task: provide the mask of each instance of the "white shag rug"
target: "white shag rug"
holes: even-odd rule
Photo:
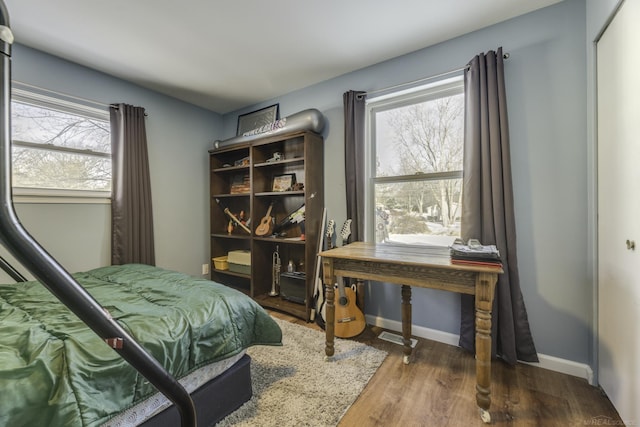
[[[308,426],[321,427],[336,426],[346,411],[353,403],[386,357],[388,353],[354,341],[336,338],[334,362],[324,362],[325,334],[319,331],[274,318],[283,331],[283,347],[261,346],[252,347],[246,352],[252,357],[251,370],[253,386],[253,397],[236,411],[221,421],[217,426],[252,426],[269,427]]]

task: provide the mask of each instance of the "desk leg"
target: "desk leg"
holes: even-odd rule
[[[475,338],[476,352],[476,376],[477,380],[476,391],[476,401],[480,410],[482,421],[490,424],[491,418],[489,411],[491,403],[490,389],[491,375],[491,325],[492,319],[491,315],[495,286],[497,279],[497,275],[488,273],[479,273],[476,279],[475,308],[475,318],[476,334]]]
[[[401,289],[402,303],[402,327],[403,345],[404,343],[403,352],[404,353],[403,360],[404,364],[409,364],[412,351],[411,342],[412,315],[411,298],[411,287],[403,284]]]
[[[323,259],[323,280],[325,288],[326,307],[325,314],[325,334],[326,338],[325,355],[325,361],[332,361],[335,349],[334,348],[335,309],[334,302],[334,286],[335,280],[333,269],[333,261],[330,257],[329,259]]]

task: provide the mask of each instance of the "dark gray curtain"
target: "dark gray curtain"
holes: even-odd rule
[[[345,170],[347,218],[352,219],[352,233],[350,237],[350,241],[364,241],[364,188],[365,172],[364,168],[365,156],[364,150],[365,146],[364,132],[365,128],[365,98],[366,92],[356,91],[348,91],[343,94],[345,133]]]
[[[112,184],[112,248],[111,261],[113,265],[136,263],[155,265],[155,258],[152,207],[144,108],[124,104],[110,105],[111,136],[113,165]]]
[[[538,358],[529,327],[528,318],[519,283],[512,183],[511,178],[510,153],[502,47],[496,52],[492,51],[473,57],[464,75],[465,93],[465,116],[462,230],[462,239],[476,238],[484,244],[495,244],[500,252],[505,273],[500,275],[497,283],[492,315],[492,355],[501,357],[505,361],[513,365],[518,360],[537,362]],[[475,329],[474,296],[462,295],[460,346],[470,351],[475,351]]]

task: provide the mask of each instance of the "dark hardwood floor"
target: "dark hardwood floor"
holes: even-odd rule
[[[406,427],[421,426],[484,426],[475,403],[475,361],[473,356],[457,347],[419,338],[409,365],[402,364],[402,346],[377,338],[382,329],[369,326],[356,340],[389,352],[388,356],[357,400],[342,419],[338,427],[365,426],[387,427],[400,426]],[[606,395],[583,379],[525,364],[513,366],[495,360],[492,364],[491,407],[492,426],[553,426],[624,425]],[[273,316],[313,328],[320,329],[317,325],[308,323],[282,313],[271,311]]]

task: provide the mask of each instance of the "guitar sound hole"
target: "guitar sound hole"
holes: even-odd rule
[[[340,297],[338,301],[341,306],[346,306],[348,303],[348,301],[346,297]]]

